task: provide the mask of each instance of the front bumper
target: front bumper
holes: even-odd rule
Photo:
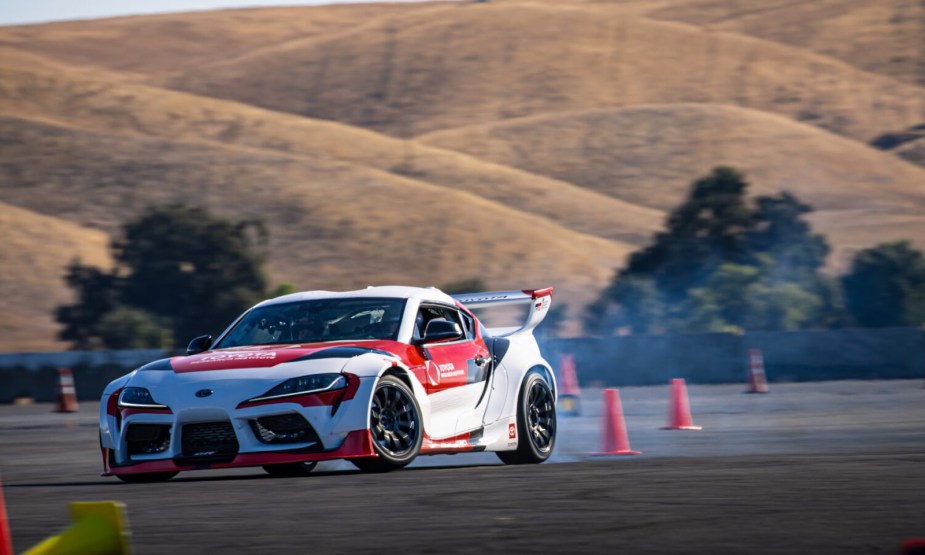
[[[103,475],[132,474],[240,467],[375,456],[368,430],[368,404],[374,380],[356,378],[356,383],[335,395],[314,395],[233,406],[201,401],[181,409],[160,410],[118,407],[114,400],[118,392],[110,397],[101,424],[101,447],[103,451]]]

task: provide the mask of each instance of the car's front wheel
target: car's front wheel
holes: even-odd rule
[[[373,394],[369,418],[370,431],[374,449],[379,456],[375,458],[350,459],[355,466],[364,472],[383,472],[401,468],[409,464],[417,455],[423,442],[423,429],[421,421],[421,412],[413,393],[404,382],[393,376],[384,376],[379,381]]]
[[[506,464],[531,464],[542,463],[551,456],[555,444],[556,432],[556,423],[555,400],[549,384],[544,376],[536,371],[530,371],[524,380],[518,398],[516,421],[516,426],[518,437],[518,448],[513,451],[502,451],[495,454]]]
[[[266,465],[262,467],[269,475],[276,477],[298,477],[307,476],[318,465],[317,461],[307,461],[309,462],[290,463],[286,463],[270,465]]]

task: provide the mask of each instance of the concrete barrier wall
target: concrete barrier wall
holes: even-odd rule
[[[723,334],[704,334],[562,339],[554,339],[543,342],[544,353],[554,366],[558,366],[562,353],[574,354],[580,382],[611,386],[660,384],[679,376],[695,383],[727,383],[745,380],[747,369],[747,351],[755,347],[763,352],[767,376],[770,381],[817,381],[821,380],[925,378],[925,331],[913,328],[889,328],[786,332],[758,332],[741,335]]]
[[[728,383],[745,381],[747,366],[747,351],[754,347],[763,351],[767,376],[770,381],[814,381],[818,380],[925,378],[925,331],[912,328],[892,329],[856,329],[821,331],[747,333],[743,335],[709,334],[552,339],[541,341],[546,358],[557,368],[562,354],[574,354],[580,383],[612,386],[662,384],[679,376],[693,383]],[[32,397],[39,401],[53,401],[56,395],[57,367],[68,367],[74,371],[78,399],[97,400],[106,384],[140,365],[167,356],[159,350],[128,351],[0,354],[0,403],[8,403],[18,397]]]

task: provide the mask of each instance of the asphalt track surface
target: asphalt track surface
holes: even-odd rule
[[[270,553],[898,553],[902,540],[925,536],[925,381],[900,381],[773,384],[768,395],[744,395],[739,385],[689,387],[695,423],[704,427],[702,431],[662,431],[668,404],[668,386],[629,388],[620,390],[632,447],[644,452],[641,456],[594,458],[587,455],[599,447],[600,391],[584,390],[581,417],[561,418],[558,451],[548,464],[525,467],[502,467],[492,454],[423,457],[406,470],[384,475],[363,475],[343,463],[324,463],[308,478],[271,478],[258,468],[184,473],[168,483],[131,485],[99,476],[95,403],[82,403],[78,415],[53,414],[51,405],[0,406],[0,470],[15,550],[20,552],[68,525],[68,501],[119,500],[127,504],[135,554]]]

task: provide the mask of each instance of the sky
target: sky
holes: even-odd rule
[[[0,0],[0,25],[6,25],[77,19],[83,19],[130,15],[240,7],[295,5],[305,5],[329,3],[348,3],[347,0],[83,0]]]

